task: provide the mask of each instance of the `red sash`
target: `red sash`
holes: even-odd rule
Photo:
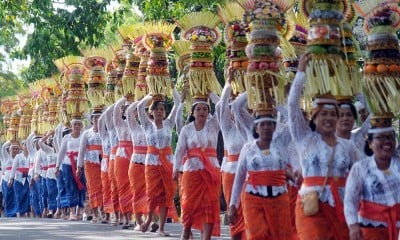
[[[133,154],[147,154],[148,149],[147,146],[133,146]]]
[[[79,178],[76,174],[76,164],[75,159],[78,155],[78,152],[67,152],[67,156],[69,157],[71,164],[72,173],[74,180],[77,185],[78,189],[81,190],[85,187],[84,186],[81,182]]]
[[[399,232],[396,226],[396,222],[400,220],[400,203],[393,206],[387,206],[380,204],[363,200],[361,203],[359,213],[362,217],[376,221],[385,222],[387,223],[388,227],[389,236],[389,240],[397,240]]]
[[[218,182],[220,181],[216,171],[215,170],[215,166],[213,166],[209,160],[210,156],[216,158],[217,156],[216,149],[210,148],[193,148],[188,150],[187,155],[187,159],[192,158],[199,158],[202,162],[205,168],[205,169],[210,175],[212,182]]]
[[[147,154],[151,154],[158,155],[159,157],[159,159],[163,167],[166,172],[172,172],[172,163],[169,162],[167,156],[173,154],[172,148],[169,146],[170,147],[165,147],[161,149],[158,148],[153,146],[148,146],[147,149]]]
[[[235,154],[229,155],[227,150],[224,151],[224,155],[227,159],[227,162],[237,162],[239,158],[239,154]]]
[[[286,180],[285,171],[283,170],[267,170],[263,171],[248,171],[249,176],[247,182],[249,184],[253,185],[253,186],[257,185],[268,186],[283,186],[286,184]]]

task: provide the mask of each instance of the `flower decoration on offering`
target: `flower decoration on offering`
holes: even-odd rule
[[[104,99],[104,102],[106,106],[112,105],[115,101],[115,88],[117,76],[117,71],[111,62],[108,62],[106,66],[107,78],[106,83],[106,87]]]
[[[237,94],[245,91],[244,80],[248,64],[248,59],[245,52],[245,49],[248,42],[247,39],[248,25],[242,22],[244,11],[244,9],[237,3],[230,2],[232,3],[227,3],[223,6],[219,6],[219,11],[218,13],[222,22],[225,24],[224,34],[225,38],[224,39],[227,46],[227,58],[229,61],[229,66],[233,67],[234,71],[234,78],[231,84],[232,88],[233,95],[237,95]]]
[[[154,102],[160,100],[160,101],[164,100],[164,95],[170,95],[171,91],[171,81],[168,68],[168,64],[166,52],[172,47],[173,39],[172,34],[175,28],[175,25],[159,22],[157,23],[147,24],[145,29],[146,33],[142,41],[144,45],[150,52],[149,58],[147,64],[147,73],[146,80],[149,92],[153,97]]]
[[[182,38],[188,40],[190,43],[191,57],[188,75],[191,95],[195,98],[203,99],[207,98],[209,92],[214,92],[220,95],[221,87],[216,77],[213,66],[213,62],[212,47],[217,45],[221,40],[221,35],[219,30],[217,27],[220,21],[218,16],[210,12],[195,12],[184,15],[181,19],[176,21],[178,25],[182,30]]]
[[[105,81],[104,77],[105,73],[106,59],[100,56],[92,56],[86,58],[84,64],[86,68],[89,72],[89,79],[88,84],[87,97],[92,106],[104,105],[104,89]]]
[[[188,86],[188,73],[190,66],[190,57],[191,53],[190,48],[190,42],[186,40],[175,40],[172,47],[173,47],[174,51],[175,51],[176,65],[178,72],[177,87],[182,89]],[[192,96],[191,98],[190,92],[186,91],[185,102],[187,107],[191,106],[192,102],[191,103]]]
[[[113,50],[115,55],[114,56],[112,60],[112,65],[116,70],[116,75],[114,89],[115,87],[114,95],[115,99],[119,99],[123,97],[124,96],[124,92],[123,88],[122,79],[125,68],[126,62],[126,50],[122,49],[120,49],[114,50],[117,48],[112,48]]]
[[[286,17],[288,20],[295,23],[294,31],[293,35],[289,40],[290,45],[293,46],[295,53],[295,57],[284,57],[283,59],[285,70],[287,74],[289,80],[293,79],[297,70],[298,62],[298,58],[302,55],[306,53],[307,49],[307,38],[309,26],[308,20],[305,16],[302,11],[295,12],[294,8],[291,9],[290,8]]]
[[[361,80],[362,79],[361,74],[360,67],[357,62],[359,56],[360,56],[359,52],[356,47],[355,41],[356,41],[353,35],[352,31],[352,27],[350,23],[353,19],[355,15],[354,10],[350,5],[351,12],[345,16],[343,23],[342,21],[341,30],[342,31],[341,38],[341,45],[342,57],[348,69],[347,72],[349,76],[346,78],[350,81],[350,85],[353,94],[359,93],[362,91]]]
[[[370,0],[370,1],[355,2],[354,6],[357,12],[364,18],[366,30],[368,36],[367,47],[367,54],[364,65],[364,74],[363,78],[365,83],[365,93],[371,109],[375,115],[384,115],[391,112],[398,114],[400,109],[399,106],[400,97],[398,89],[400,88],[400,52],[396,32],[400,26],[400,10],[398,6],[398,1],[391,0],[387,1]]]
[[[280,73],[281,69],[281,53],[278,49],[280,42],[280,31],[284,29],[285,21],[285,13],[292,5],[294,1],[285,1],[275,0],[271,1],[251,0],[238,2],[245,10],[244,18],[249,24],[250,28],[249,39],[249,43],[246,48],[246,54],[249,60],[247,68],[247,73],[245,82],[248,95],[248,103],[250,108],[257,112],[261,112],[268,111],[274,108],[273,101],[282,102],[284,97],[284,88],[286,81]]]
[[[125,67],[122,78],[122,82],[124,93],[124,95],[130,99],[133,98],[135,91],[135,87],[137,82],[138,74],[140,59],[134,52],[134,47],[133,40],[130,38],[133,33],[135,28],[139,28],[139,26],[133,25],[129,25],[118,28],[120,35],[123,39],[123,47],[126,51],[126,62]]]
[[[30,133],[31,127],[31,120],[33,111],[31,103],[31,95],[28,89],[23,91],[18,94],[19,100],[19,106],[21,110],[21,117],[19,125],[18,136],[19,139],[26,139]]]
[[[134,50],[134,54],[140,58],[139,67],[138,65],[137,81],[136,81],[134,94],[135,96],[135,100],[138,100],[145,96],[148,92],[148,88],[146,80],[147,72],[148,61],[150,56],[150,52],[145,46],[143,40],[145,36],[146,32],[146,24],[144,25],[140,25],[133,29],[133,31],[129,34],[129,38],[133,41]]]
[[[18,139],[19,126],[21,118],[20,114],[16,110],[12,112],[10,119],[9,128],[8,127],[7,132],[6,139],[9,141],[18,141],[19,137]]]
[[[307,51],[311,54],[311,59],[308,63],[306,72],[309,80],[306,84],[305,96],[310,97],[330,91],[334,95],[353,95],[351,85],[347,71],[347,68],[342,59],[340,45],[341,47],[341,33],[340,26],[343,19],[350,11],[350,6],[347,0],[303,0],[301,8],[304,14],[309,17],[310,25],[310,29],[308,33],[308,47]]]
[[[88,108],[86,95],[85,90],[85,84],[83,80],[83,77],[85,73],[85,66],[83,65],[84,59],[83,57],[73,56],[67,56],[62,59],[67,68],[66,73],[66,78],[68,81],[68,95],[66,100],[67,110],[67,114],[73,114],[77,113],[81,114],[87,111]]]

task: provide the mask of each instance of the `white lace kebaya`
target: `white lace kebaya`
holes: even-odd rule
[[[394,155],[391,160],[391,162],[388,170],[383,171],[378,168],[374,159],[374,156],[368,157],[354,164],[347,179],[344,203],[344,210],[346,221],[348,225],[359,223],[365,226],[371,225],[375,227],[380,226],[388,227],[386,222],[380,222],[361,217],[358,213],[359,211],[361,201],[373,202],[387,206],[393,206],[400,203],[400,160],[398,156]],[[397,221],[397,228],[400,228],[400,221]]]
[[[293,141],[300,156],[302,173],[304,179],[308,177],[326,177],[328,169],[328,164],[331,158],[334,148],[328,145],[322,138],[320,134],[310,129],[305,120],[299,104],[300,96],[304,86],[306,76],[304,72],[297,72],[296,76],[293,82],[290,90],[288,102],[289,112],[289,117],[288,122]],[[361,155],[353,143],[348,140],[340,138],[336,138],[337,142],[332,165],[329,176],[337,178],[345,178],[350,170],[352,164],[360,159]],[[299,192],[300,195],[315,190],[319,193],[319,197],[322,202],[328,202],[331,207],[335,206],[335,202],[332,194],[331,187],[327,185],[322,193],[322,186],[305,186],[304,182]],[[338,187],[340,200],[344,198],[344,187]]]

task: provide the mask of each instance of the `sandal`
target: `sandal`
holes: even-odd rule
[[[159,226],[157,223],[153,222],[152,224],[151,222],[150,228],[150,232],[156,232],[158,230]]]
[[[141,226],[141,231],[143,232],[147,232],[149,227],[149,224],[143,223]]]

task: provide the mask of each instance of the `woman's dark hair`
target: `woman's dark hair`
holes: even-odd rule
[[[259,134],[256,132],[256,128],[259,123],[255,124],[254,123],[252,134],[253,132],[253,136],[255,139],[259,138]],[[255,120],[260,119],[265,117],[272,118],[276,118],[272,115],[263,115],[261,116],[257,116],[255,119]],[[275,126],[276,128],[276,122],[273,122]]]
[[[193,104],[191,108],[191,112],[189,117],[188,119],[188,123],[193,122],[195,119],[194,115],[193,117],[194,110],[198,103],[194,103],[196,104]],[[209,113],[210,111],[210,107],[207,103],[208,111]]]
[[[152,103],[150,107],[150,110],[154,111],[158,106],[158,105],[162,104],[164,107],[165,109],[165,102],[163,101],[156,101]]]
[[[73,131],[72,130],[71,128],[68,128],[64,129],[62,133],[62,137],[64,137],[64,136],[69,134]]]
[[[314,121],[319,112],[318,110],[318,113],[314,114],[314,117],[313,115],[309,122],[309,126],[310,128],[313,132],[316,131],[316,123],[315,125]],[[335,107],[336,116],[339,117],[339,111],[338,107]]]
[[[343,105],[349,105],[350,107],[351,112],[355,120],[356,119],[358,118],[357,111],[354,105],[355,104],[349,103],[341,103],[337,105],[339,106],[339,108]]]

